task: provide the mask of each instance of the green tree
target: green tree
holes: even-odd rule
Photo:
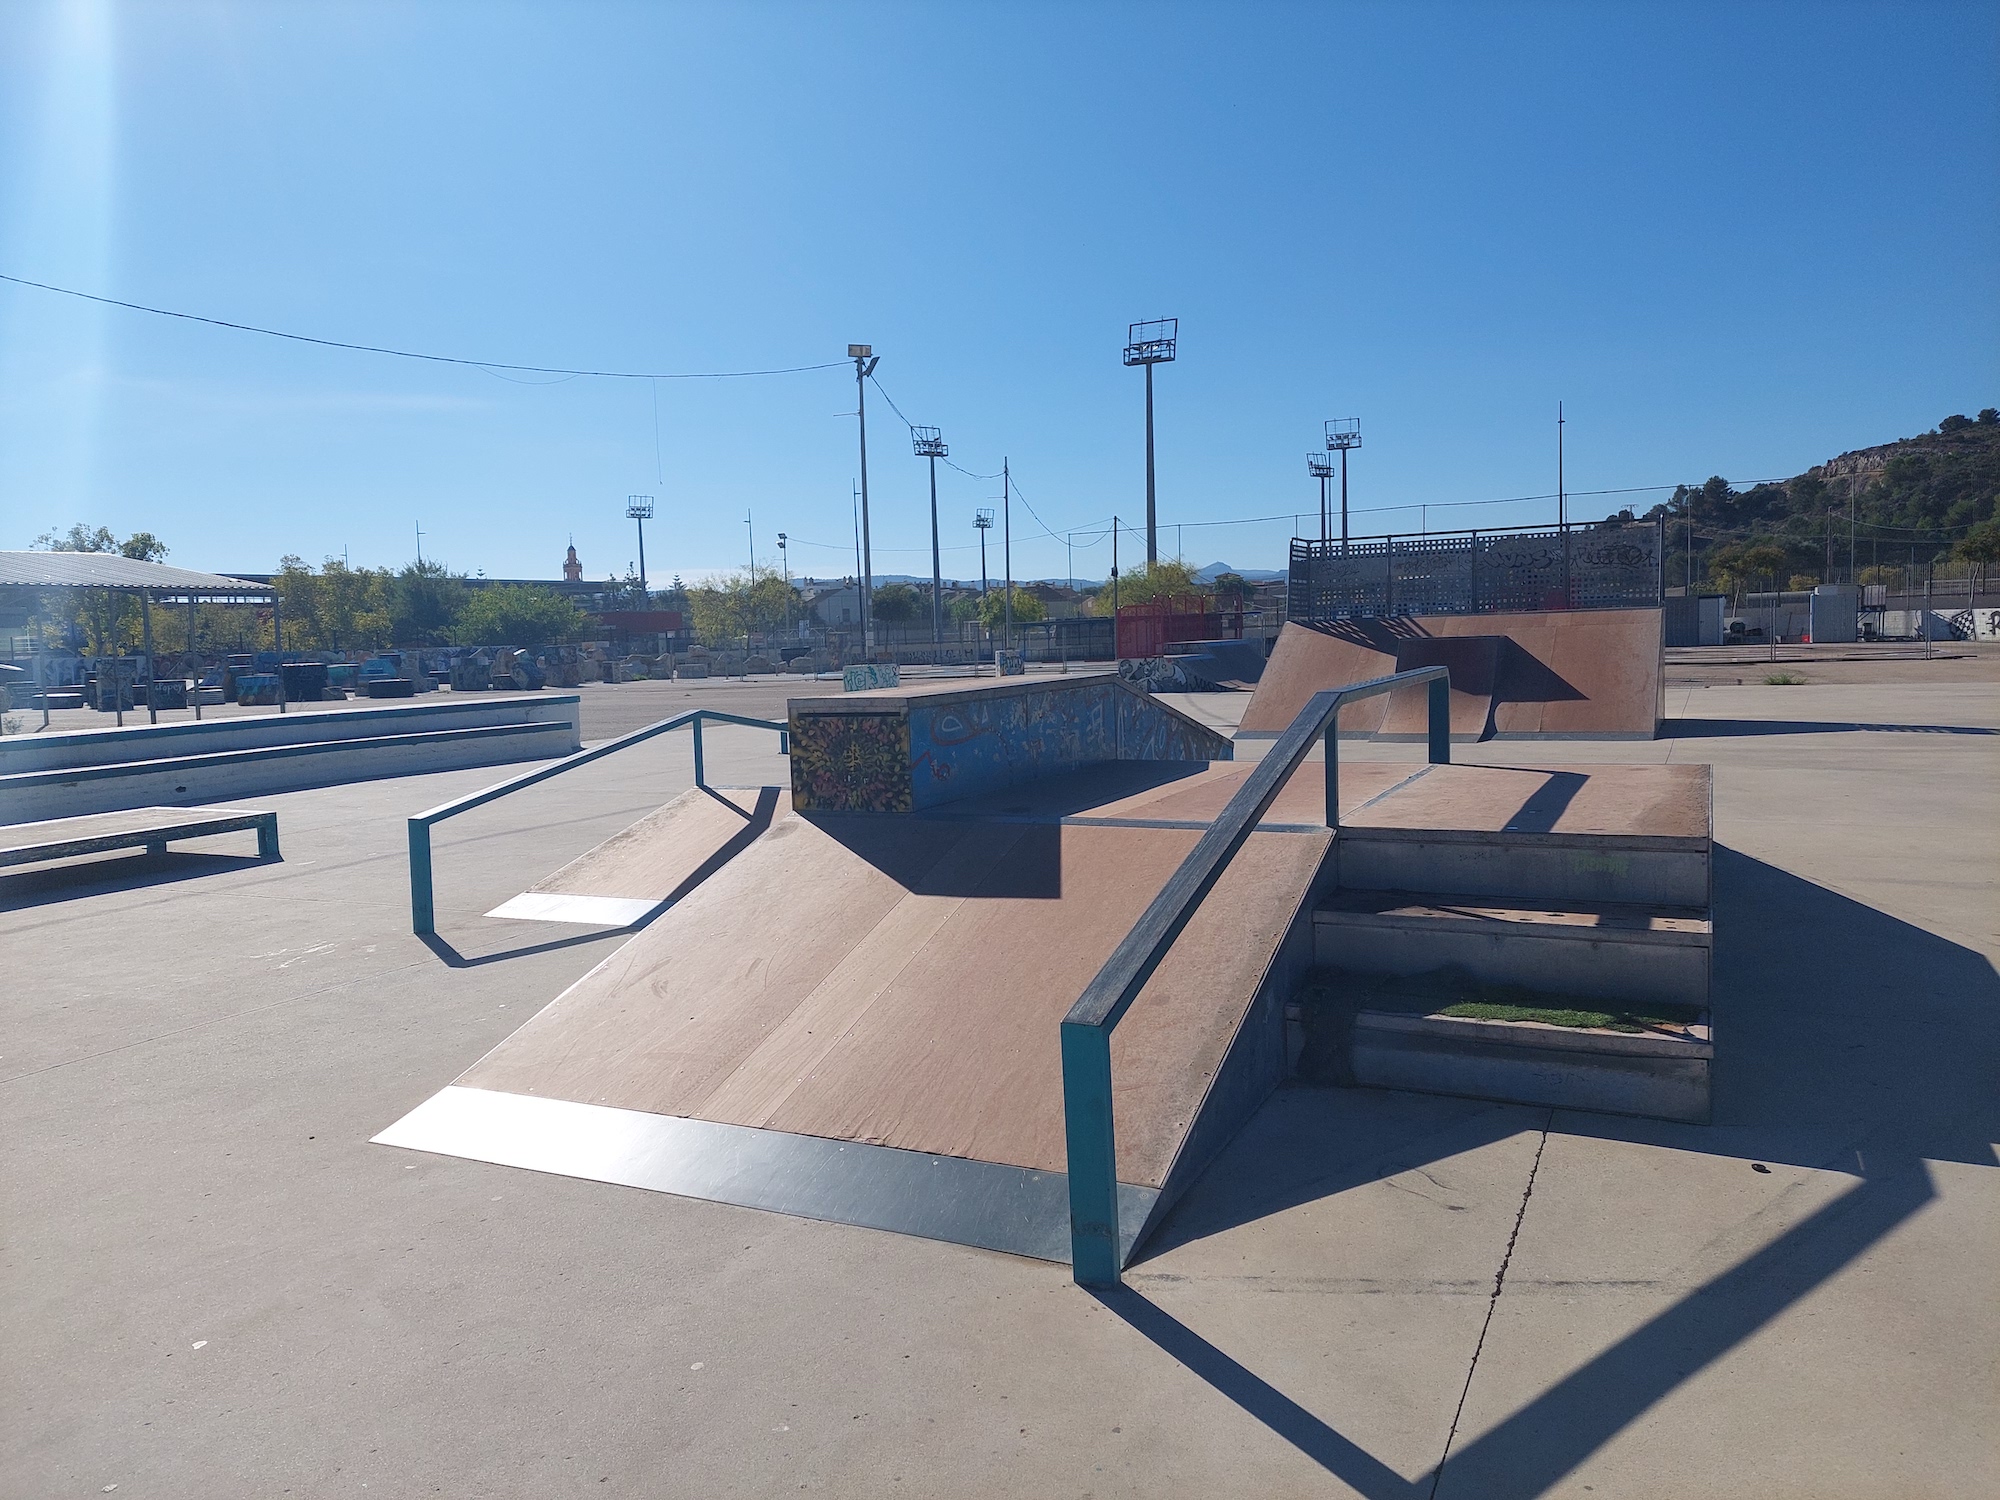
[[[93,655],[117,654],[137,645],[143,637],[141,604],[132,596],[101,589],[63,589],[41,603],[43,618],[64,629],[79,628],[87,635]],[[67,552],[114,554],[139,561],[160,562],[170,549],[151,532],[135,532],[121,543],[109,528],[76,522],[63,532],[49,531],[35,538],[34,549]]]
[[[780,575],[761,571],[754,579],[747,573],[738,573],[686,589],[688,608],[694,633],[711,646],[756,633],[783,631],[796,616],[796,594]]]
[[[872,607],[874,618],[883,624],[902,624],[916,621],[924,611],[922,597],[917,590],[906,584],[890,583],[876,588],[872,594]]]
[[[983,627],[990,632],[999,631],[1005,623],[1008,590],[1004,587],[990,589],[978,607],[978,617]],[[1043,620],[1046,615],[1045,607],[1039,597],[1016,586],[1012,591],[1013,604],[1012,616],[1015,624],[1032,623]]]
[[[394,642],[407,645],[444,644],[449,640],[452,625],[465,605],[468,592],[463,575],[452,573],[445,564],[433,560],[408,563],[396,574],[390,591],[389,608]]]
[[[529,647],[571,641],[581,638],[588,626],[588,618],[567,599],[553,590],[525,585],[503,585],[470,590],[468,600],[452,625],[451,635],[455,644]]]
[[[2000,562],[2000,518],[1981,522],[1972,528],[1954,549],[1957,556],[1978,568],[1982,576]]]
[[[1788,554],[1783,546],[1768,539],[1755,539],[1745,542],[1729,544],[1717,549],[1709,558],[1709,574],[1723,590],[1733,596],[1739,596],[1759,583],[1773,584],[1787,564]]]
[[[981,619],[982,597],[974,593],[964,593],[951,600],[947,607],[946,613],[951,620],[962,623]]]
[[[1160,559],[1149,567],[1141,566],[1122,576],[1118,582],[1117,601],[1120,606],[1158,602],[1170,598],[1201,595],[1207,592],[1196,580],[1194,568],[1185,562],[1171,559]],[[1096,607],[1099,613],[1110,614],[1112,591],[1107,587],[1096,596]]]

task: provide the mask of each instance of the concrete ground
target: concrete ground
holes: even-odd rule
[[[689,784],[686,740],[658,740],[440,827],[437,941],[409,935],[402,817],[497,778],[483,769],[277,796],[286,859],[260,865],[247,833],[182,853],[0,878],[7,1003],[1,1037],[0,1494],[157,1496],[1360,1495],[1376,1500],[1513,1497],[1957,1497],[2000,1492],[1996,1061],[2000,1061],[2000,697],[1987,682],[1676,687],[1672,737],[1649,743],[1485,744],[1454,754],[1500,764],[1699,759],[1716,769],[1718,1120],[1702,1128],[1368,1090],[1283,1089],[1185,1200],[1118,1295],[1087,1295],[1058,1267],[940,1244],[368,1145],[368,1138],[443,1085],[622,940],[478,915]],[[770,735],[718,730],[708,750],[719,781],[780,778]],[[757,685],[681,685],[694,702],[747,706]],[[1418,747],[1353,744],[1342,757],[1409,758]],[[1203,714],[1224,723],[1241,698],[1200,695]],[[587,716],[589,739],[634,726]]]

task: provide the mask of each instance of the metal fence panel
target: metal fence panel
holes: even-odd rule
[[[1659,523],[1649,521],[1377,538],[1347,543],[1299,539],[1292,542],[1288,619],[1315,622],[1364,617],[1657,607],[1662,603],[1663,532]]]

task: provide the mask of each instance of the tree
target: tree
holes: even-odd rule
[[[1760,581],[1774,581],[1787,564],[1787,553],[1784,547],[1768,539],[1755,539],[1750,541],[1728,544],[1715,550],[1709,558],[1709,574],[1724,591],[1734,596]]]
[[[142,615],[140,603],[129,595],[101,589],[65,589],[54,594],[41,605],[46,618],[66,629],[80,628],[88,634],[93,655],[116,654],[139,642],[142,636]],[[48,531],[37,537],[32,545],[39,550],[120,555],[137,561],[158,562],[168,554],[169,548],[150,532],[136,532],[120,543],[109,528],[75,522],[64,532]]]
[[[390,592],[389,607],[394,641],[409,645],[446,644],[453,623],[465,604],[468,591],[462,574],[454,574],[442,563],[428,560],[408,563],[396,574]]]
[[[780,575],[761,572],[753,580],[748,573],[736,573],[686,590],[694,633],[711,646],[756,632],[772,632],[787,628],[796,607],[796,594]]]
[[[2000,561],[2000,519],[1991,519],[1974,526],[1958,544],[1955,550],[1957,556],[1978,567],[1982,575]]]
[[[990,632],[1001,630],[1005,625],[1007,589],[991,589],[978,604],[978,616],[983,627]],[[1013,603],[1012,616],[1016,624],[1039,622],[1045,618],[1047,611],[1038,597],[1017,587],[1012,590]]]
[[[576,640],[588,629],[588,619],[567,599],[553,590],[526,585],[501,585],[472,590],[450,631],[454,642],[459,645],[536,646]]]
[[[975,593],[964,593],[951,600],[947,607],[946,613],[951,620],[962,623],[978,620],[981,616],[982,597]]]
[[[1175,597],[1198,596],[1207,592],[1195,579],[1193,567],[1179,560],[1161,559],[1150,566],[1137,568],[1120,579],[1117,593],[1119,606],[1143,603],[1152,603]],[[1109,613],[1111,592],[1103,590],[1098,596],[1100,610]]]
[[[1941,420],[1938,426],[1939,433],[1950,433],[1959,431],[1974,425],[1972,420],[1961,414],[1954,414]]]
[[[908,585],[891,583],[876,588],[872,595],[872,610],[875,621],[886,624],[902,624],[916,621],[923,612],[923,600],[916,589]]]
[[[614,610],[644,610],[651,607],[648,589],[643,588],[637,570],[629,567],[623,578],[614,575],[606,579],[605,588],[607,607]],[[675,588],[680,586],[676,577]]]

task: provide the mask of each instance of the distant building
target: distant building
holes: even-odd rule
[[[568,548],[567,557],[563,565],[563,574],[565,582],[576,583],[582,581],[583,569],[574,546],[572,542]]]

